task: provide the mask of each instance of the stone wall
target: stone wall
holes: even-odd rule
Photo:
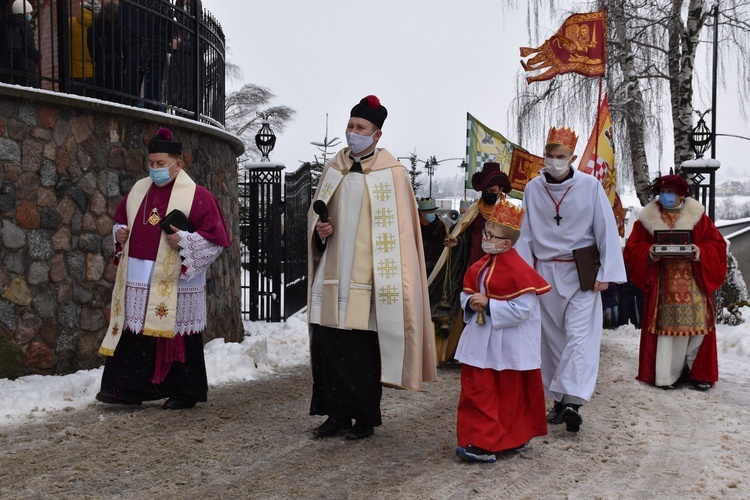
[[[104,360],[97,352],[107,326],[114,275],[112,232],[114,210],[135,181],[147,175],[146,144],[160,126],[168,126],[183,144],[187,172],[215,195],[226,219],[232,243],[208,271],[209,328],[204,335],[205,340],[220,337],[232,342],[242,340],[238,239],[237,156],[242,150],[242,142],[214,127],[160,113],[104,103],[48,92],[3,85],[0,89],[0,378],[32,374],[63,374],[99,366]]]

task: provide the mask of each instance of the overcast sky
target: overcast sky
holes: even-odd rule
[[[422,160],[435,155],[437,159],[465,157],[466,112],[515,142],[508,115],[520,64],[519,47],[531,44],[526,29],[526,9],[509,9],[505,0],[385,0],[362,2],[335,0],[203,0],[203,6],[213,13],[224,29],[229,50],[228,58],[243,69],[243,81],[267,87],[278,96],[274,104],[284,104],[296,110],[296,118],[278,138],[270,159],[294,169],[320,152],[310,142],[324,139],[327,112],[329,116],[329,136],[342,138],[351,107],[367,94],[376,94],[389,112],[380,144],[396,156],[405,156],[415,151]],[[747,155],[750,150],[750,141],[720,137],[716,148],[721,165],[719,181],[739,177],[750,180]],[[739,118],[737,96],[721,89],[718,108],[720,132],[750,137],[750,126]],[[453,175],[461,161],[447,161],[436,169],[440,175]],[[544,24],[552,35],[561,24],[561,18]],[[579,131],[579,155],[591,130]],[[543,144],[521,144],[538,155]],[[236,90],[243,82],[228,82],[228,91]],[[710,98],[696,107],[703,109],[710,107]]]

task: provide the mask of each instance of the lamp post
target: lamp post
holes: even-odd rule
[[[424,161],[426,170],[429,178],[429,197],[432,198],[432,178],[434,174],[436,167],[441,163],[447,161],[460,160],[465,162],[464,158],[449,158],[437,160],[435,156],[432,156],[428,158],[428,160]],[[417,161],[422,161],[421,159]]]
[[[696,160],[689,160],[682,163],[681,171],[691,175],[691,194],[708,208],[708,215],[711,220],[715,220],[715,175],[721,163],[714,158],[706,159],[702,157],[710,147],[715,136],[705,123],[704,117],[710,110],[703,113],[696,111],[699,117],[697,125],[692,129],[689,140],[696,156]]]
[[[268,120],[268,118],[272,115],[270,114],[257,113],[263,119],[261,127],[255,136],[255,143],[262,155],[261,162],[270,161],[269,154],[275,148],[276,137],[270,127]]]

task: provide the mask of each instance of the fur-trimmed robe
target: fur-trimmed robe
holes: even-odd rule
[[[691,375],[693,379],[714,383],[718,380],[718,362],[715,323],[715,310],[713,294],[725,280],[727,265],[727,248],[726,241],[710,219],[705,214],[703,206],[693,198],[685,198],[683,207],[673,227],[670,228],[662,218],[663,207],[655,200],[648,204],[640,213],[625,247],[624,254],[629,280],[644,292],[644,314],[642,324],[639,358],[639,369],[637,379],[650,384],[655,384],[656,346],[658,337],[650,328],[658,311],[660,283],[659,262],[650,262],[648,254],[650,248],[654,243],[654,230],[693,230],[693,242],[700,250],[700,260],[692,262],[693,276],[698,286],[704,293],[708,301],[709,329],[692,366]]]

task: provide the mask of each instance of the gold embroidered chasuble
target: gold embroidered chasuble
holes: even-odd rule
[[[693,271],[692,259],[664,259],[660,260],[659,299],[656,307],[661,310],[661,314],[653,314],[651,329],[656,335],[667,336],[684,336],[703,335],[709,332],[709,319],[708,302],[704,293],[697,284]],[[661,214],[661,221],[667,228],[674,229],[682,213],[676,210],[664,210]]]
[[[374,306],[381,358],[381,382],[386,385],[419,390],[423,381],[436,381],[434,334],[431,321],[420,226],[416,203],[406,170],[390,153],[382,149],[361,163],[362,173],[348,173],[353,161],[348,158],[350,149],[344,148],[325,166],[313,201],[321,200],[326,202],[335,232],[326,242],[319,324],[339,328],[339,313],[340,295],[337,220],[339,208],[337,191],[341,188],[344,177],[348,175],[362,175],[365,183],[361,208],[358,219],[347,302],[341,302],[346,306],[344,329],[366,330],[369,326],[370,310]],[[315,225],[320,217],[311,208],[308,213],[310,240],[308,247],[308,321],[310,317],[313,283],[321,256],[314,244]]]
[[[162,232],[151,279],[143,335],[170,338],[174,336],[177,304],[177,286],[181,271],[181,261],[178,250],[171,248],[166,239],[166,233]],[[99,351],[102,355],[113,356],[125,323],[125,296],[130,238],[123,247],[114,285],[110,309],[110,324]],[[181,169],[175,178],[166,214],[176,209],[189,216],[197,184]],[[136,182],[129,194],[126,206],[127,210],[128,227],[133,227],[141,205],[153,183],[151,178],[147,177]]]

